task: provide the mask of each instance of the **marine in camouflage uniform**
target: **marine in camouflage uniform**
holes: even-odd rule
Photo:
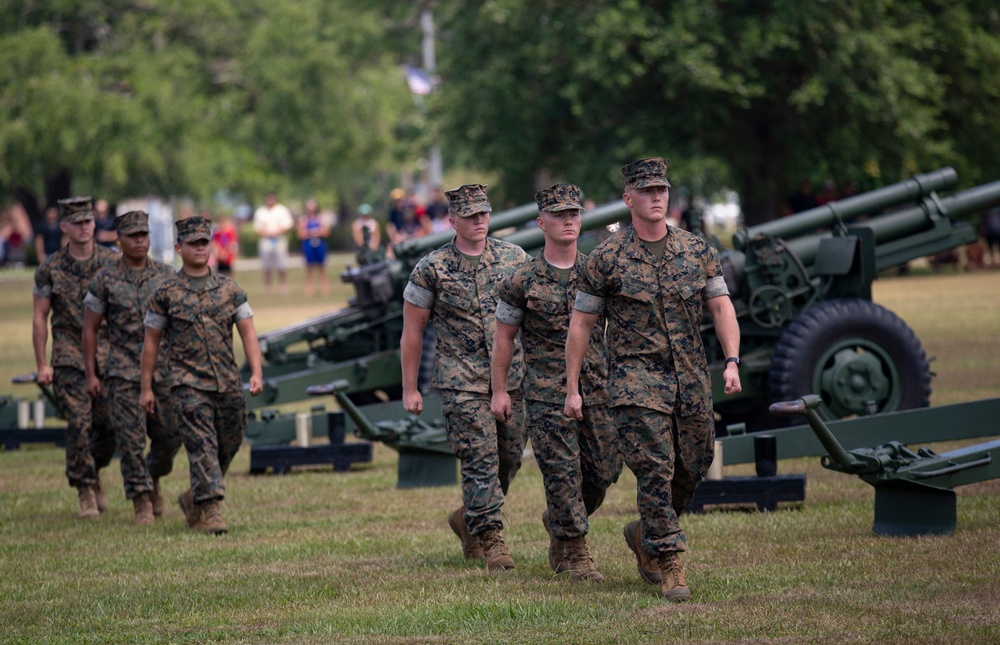
[[[39,385],[51,385],[60,412],[66,420],[66,473],[69,485],[78,489],[81,518],[95,518],[107,505],[107,498],[100,486],[99,471],[110,463],[115,450],[115,436],[109,422],[107,402],[104,396],[92,397],[86,392],[81,342],[85,291],[90,280],[100,270],[118,259],[117,253],[93,242],[93,203],[90,196],[60,200],[60,225],[70,243],[47,258],[34,272],[34,291],[33,344]],[[97,358],[98,369],[103,371],[108,355],[107,327],[99,330]],[[45,357],[50,312],[52,333],[52,351],[49,362]]]
[[[665,158],[639,160],[622,168],[626,183],[624,198],[632,213],[632,225],[602,243],[589,255],[575,304],[574,325],[603,313],[607,317],[609,346],[609,397],[627,466],[636,474],[638,508],[641,520],[625,526],[625,539],[637,557],[640,573],[648,583],[659,577],[661,595],[668,599],[685,600],[691,597],[678,553],[686,550],[686,540],[677,519],[687,507],[713,459],[714,425],[710,374],[700,332],[704,306],[711,312],[720,342],[731,362],[725,372],[725,390],[728,395],[740,391],[738,367],[739,330],[716,251],[698,236],[665,225],[670,191]],[[581,340],[571,332],[566,351],[568,373],[578,370]],[[573,407],[569,393],[566,412]]]
[[[152,379],[161,337],[168,352],[168,383],[176,417],[189,458],[191,487],[179,499],[188,527],[216,534],[227,532],[219,505],[225,496],[224,477],[243,440],[246,416],[243,385],[234,356],[232,327],[237,325],[252,372],[250,391],[254,396],[261,391],[261,354],[252,322],[253,313],[244,290],[233,279],[207,270],[208,242],[211,238],[210,220],[199,216],[177,221],[178,245],[184,264],[183,269],[163,282],[152,296],[144,318],[146,333],[141,364],[141,404],[149,411],[155,408]]]
[[[547,505],[542,521],[550,537],[549,561],[556,572],[570,571],[570,580],[602,581],[603,577],[595,568],[585,538],[589,530],[588,517],[600,507],[608,487],[617,480],[622,465],[617,436],[607,405],[607,359],[603,316],[598,315],[582,364],[579,387],[585,401],[582,422],[565,415],[564,406],[566,396],[565,345],[577,292],[577,282],[586,259],[577,249],[580,226],[582,190],[571,184],[558,184],[537,192],[535,198],[539,211],[538,224],[545,234],[545,247],[540,255],[510,275],[501,287],[496,314],[498,325],[493,354],[493,380],[505,379],[512,338],[522,329],[526,368],[524,385],[530,436],[535,456],[543,476]],[[506,408],[502,393],[493,392],[493,415],[503,418]]]
[[[518,342],[506,387],[511,394],[513,413],[507,422],[497,422],[490,413],[490,357],[496,325],[495,314],[499,287],[508,274],[525,263],[529,256],[519,247],[487,236],[490,209],[485,185],[471,184],[447,192],[450,218],[457,233],[456,239],[424,257],[413,270],[404,293],[404,327],[402,345],[404,408],[417,415],[422,409],[422,397],[416,387],[423,332],[432,320],[436,333],[437,359],[431,385],[440,391],[447,433],[452,450],[461,463],[463,507],[450,514],[449,523],[461,540],[466,558],[485,558],[491,571],[498,572],[515,567],[500,533],[502,526],[501,508],[510,485],[519,469],[525,443],[524,406],[520,388],[524,369],[523,352]],[[462,252],[461,248],[482,252],[478,255]]]
[[[99,271],[90,282],[85,299],[84,344],[85,362],[90,363],[92,351],[88,347],[88,327],[91,335],[103,319],[107,321],[110,340],[110,352],[105,370],[104,389],[91,373],[92,365],[87,365],[88,390],[106,389],[110,405],[110,420],[117,436],[125,496],[135,503],[137,524],[148,524],[164,512],[158,480],[171,472],[175,456],[181,445],[180,433],[171,416],[172,407],[165,381],[166,353],[160,355],[154,385],[157,402],[156,414],[148,415],[140,406],[140,356],[145,333],[143,317],[150,299],[160,284],[175,273],[172,267],[147,257],[149,228],[147,213],[140,211],[131,211],[117,218],[116,225],[122,250],[121,259]],[[143,459],[147,435],[150,443],[149,454]]]

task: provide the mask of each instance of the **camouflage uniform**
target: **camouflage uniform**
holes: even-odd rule
[[[176,272],[169,266],[149,258],[143,270],[132,270],[125,265],[123,258],[101,270],[91,281],[84,305],[92,311],[102,315],[107,322],[111,347],[105,371],[105,385],[110,406],[110,420],[118,439],[121,467],[126,498],[133,499],[142,492],[153,492],[153,481],[170,473],[181,442],[180,433],[172,419],[172,407],[164,380],[166,357],[163,352],[159,356],[154,390],[157,398],[157,414],[147,415],[140,406],[140,360],[144,337],[143,316],[151,297],[160,284]],[[129,214],[118,218],[118,230],[121,235],[131,234]],[[148,434],[151,449],[144,461],[142,455]]]
[[[583,422],[572,419],[563,414],[566,395],[565,346],[579,277],[586,257],[579,253],[568,282],[562,283],[556,270],[539,255],[510,276],[501,287],[496,316],[501,323],[522,327],[524,351],[527,365],[524,382],[530,438],[543,477],[549,514],[548,521],[553,535],[561,541],[588,534],[588,517],[601,505],[608,487],[617,480],[621,467],[621,456],[607,403],[607,361],[603,316],[599,318],[592,331],[590,344],[582,364],[580,389],[585,402]]]
[[[413,269],[403,298],[411,304],[431,311],[431,321],[435,326],[437,359],[431,385],[440,390],[447,434],[453,451],[461,463],[462,484],[468,530],[473,536],[489,530],[502,528],[501,507],[510,484],[520,467],[525,441],[524,403],[519,392],[524,370],[523,350],[517,341],[507,386],[511,395],[512,419],[505,423],[496,421],[491,414],[490,368],[498,290],[507,275],[529,258],[520,247],[487,237],[485,249],[474,269],[451,242],[425,256]]]
[[[686,541],[677,518],[686,509],[713,459],[714,425],[710,375],[700,333],[704,300],[728,294],[716,251],[701,238],[679,229],[669,228],[662,260],[655,258],[630,226],[605,241],[589,255],[580,283],[575,308],[586,313],[606,315],[608,323],[609,355],[609,397],[627,466],[636,474],[643,549],[652,554],[686,550]]]
[[[35,297],[50,300],[52,343],[50,364],[53,369],[53,392],[62,415],[66,420],[66,473],[70,486],[78,488],[97,484],[98,471],[109,464],[115,451],[115,436],[108,418],[108,406],[105,393],[93,399],[86,391],[83,357],[81,345],[85,290],[90,280],[100,269],[118,260],[118,253],[96,243],[94,253],[90,260],[80,261],[73,258],[66,247],[49,256],[35,271],[33,293]],[[102,373],[108,357],[108,339],[106,326],[102,326],[98,332],[97,370]],[[63,221],[80,221],[73,218],[92,218],[92,212],[88,209],[63,214]]]
[[[181,270],[164,281],[150,299],[144,320],[146,326],[163,331],[163,343],[168,349],[167,380],[175,414],[190,462],[191,493],[195,504],[223,499],[225,495],[224,477],[243,440],[246,417],[243,385],[233,351],[233,324],[253,316],[245,291],[232,279],[212,272],[201,289],[195,288],[190,277]],[[196,240],[209,233],[209,221],[200,216],[178,221],[178,239]]]

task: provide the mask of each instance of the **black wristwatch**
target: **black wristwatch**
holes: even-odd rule
[[[738,357],[730,357],[726,359],[726,364],[735,363],[739,368],[740,364],[740,358]]]

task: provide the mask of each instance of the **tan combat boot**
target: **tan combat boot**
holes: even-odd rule
[[[549,542],[548,557],[550,566],[556,573],[560,573],[570,570],[571,566],[567,560],[563,542],[554,537],[551,531],[549,523],[549,513],[546,509],[542,514],[542,523],[549,537]]]
[[[160,517],[163,515],[165,508],[164,502],[158,478],[153,480],[153,491],[149,494],[152,506],[152,512],[155,517]]]
[[[203,530],[202,513],[201,508],[194,503],[191,490],[187,489],[178,496],[178,502],[185,516],[185,524],[188,528],[199,531]]]
[[[213,499],[202,503],[200,505],[203,516],[203,530],[207,533],[215,535],[219,535],[227,533],[228,529],[222,518],[221,511],[221,501]]]
[[[640,521],[636,520],[626,525],[624,529],[624,536],[627,544],[636,556],[638,570],[643,580],[649,584],[660,584],[662,580],[662,576],[658,565],[643,548],[641,544],[640,529]]]
[[[515,568],[515,564],[508,551],[500,530],[496,529],[489,529],[483,532],[480,536],[485,554],[486,563],[490,573],[501,573]]]
[[[108,510],[109,506],[109,500],[107,494],[103,489],[100,477],[100,473],[98,471],[94,487],[96,498],[96,504],[99,512],[104,512]]]
[[[585,535],[563,541],[565,551],[570,567],[570,581],[585,581],[598,582],[605,578],[595,567],[587,545]]]
[[[658,562],[661,570],[662,580],[660,586],[660,593],[663,598],[679,602],[691,599],[691,592],[687,585],[686,576],[683,565],[677,552],[668,552],[658,556]]]
[[[462,544],[463,554],[466,559],[484,560],[484,555],[483,546],[479,538],[470,534],[464,517],[465,507],[463,505],[451,513],[448,518],[449,525],[453,531],[459,538]]]
[[[152,503],[149,493],[143,492],[132,499],[134,507],[135,519],[136,525],[145,526],[153,525],[155,520]]]
[[[99,517],[100,512],[97,506],[96,494],[92,486],[85,485],[78,487],[78,500],[79,506],[78,519],[95,519]]]

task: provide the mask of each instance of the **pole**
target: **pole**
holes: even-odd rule
[[[424,9],[421,14],[422,46],[423,67],[429,75],[433,75],[436,65],[435,54],[434,31],[433,15],[430,9]],[[440,146],[434,142],[429,152],[429,182],[431,186],[442,186],[442,160]]]

